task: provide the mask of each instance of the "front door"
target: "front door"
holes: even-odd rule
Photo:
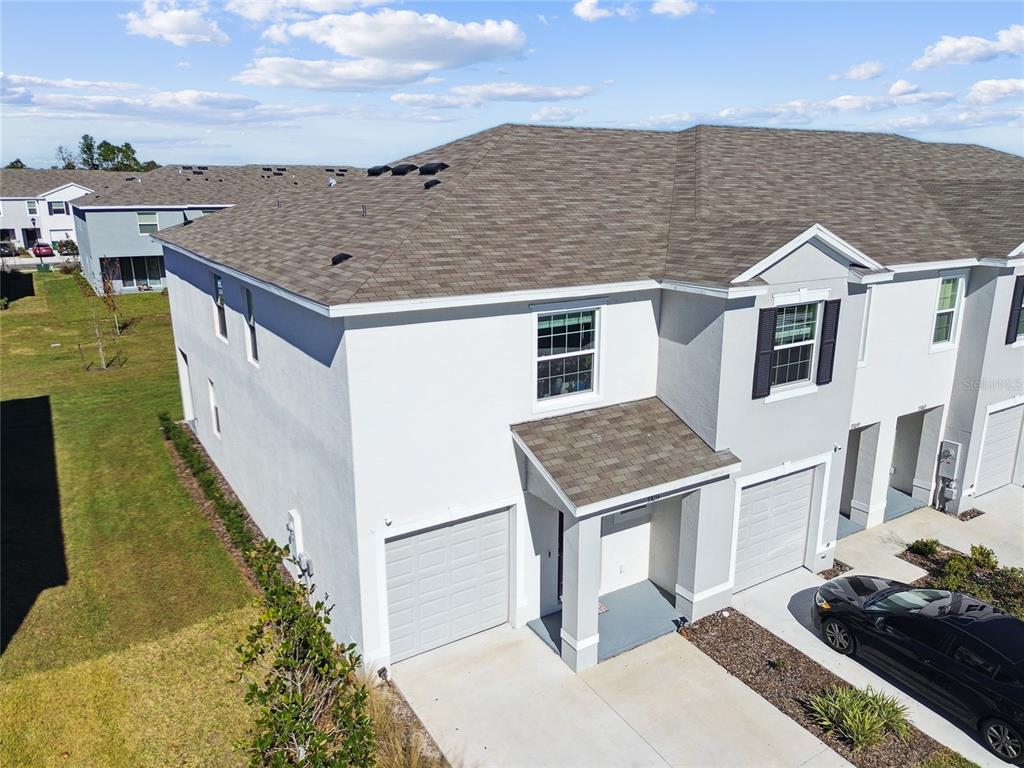
[[[26,249],[30,248],[37,244],[41,238],[41,232],[38,228],[32,229],[24,228],[22,232],[23,239]]]

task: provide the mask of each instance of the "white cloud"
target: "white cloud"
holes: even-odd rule
[[[603,18],[607,18],[615,16],[626,17],[631,17],[636,13],[631,5],[620,5],[613,8],[607,8],[599,5],[599,0],[578,0],[573,7],[573,14],[582,19],[589,22],[593,22]]]
[[[488,102],[502,101],[543,102],[569,100],[582,98],[593,92],[594,88],[586,85],[574,86],[542,86],[510,82],[455,86],[444,94],[428,94],[396,93],[391,96],[392,101],[408,106],[450,108],[469,107]]]
[[[543,14],[538,14],[537,19],[543,26],[548,26],[559,18],[558,16],[547,16]]]
[[[873,79],[878,77],[885,72],[884,66],[880,61],[874,60],[870,60],[849,67],[842,74],[837,74],[829,75],[828,79],[833,80],[855,80],[860,81]]]
[[[913,133],[926,131],[975,129],[993,126],[1008,127],[1021,127],[1024,122],[1024,109],[1019,108],[1004,110],[979,109],[975,110],[965,110],[954,113],[947,112],[929,115],[916,115],[897,118],[883,123],[880,127],[885,130]]]
[[[221,30],[216,22],[205,17],[207,7],[205,3],[186,8],[180,8],[175,1],[145,0],[140,13],[133,11],[123,16],[126,21],[126,31],[130,34],[162,39],[177,46],[186,46],[193,43],[212,43],[224,46],[229,40],[228,36]]]
[[[899,79],[893,83],[888,92],[890,96],[896,97],[916,93],[920,91],[920,86],[912,83],[904,79]]]
[[[530,122],[555,123],[564,123],[569,122],[586,113],[586,109],[571,107],[543,106],[532,114],[530,118]]]
[[[937,42],[927,47],[922,56],[913,62],[912,67],[918,71],[951,63],[964,64],[986,61],[1002,56],[1020,56],[1024,50],[1024,26],[1015,24],[997,32],[995,41],[975,36],[944,36]]]
[[[283,44],[294,38],[303,38],[328,47],[346,58],[339,60],[311,60],[270,56],[256,59],[234,79],[245,84],[299,87],[320,90],[357,91],[380,88],[422,81],[437,70],[458,68],[487,61],[520,55],[527,41],[521,29],[511,21],[456,22],[434,14],[421,14],[416,11],[383,9],[375,13],[331,14],[311,20],[272,24],[262,35],[274,42]]]
[[[176,67],[179,68],[190,68],[191,66],[191,62],[183,60],[178,62],[177,61]]]
[[[250,21],[257,22],[272,20],[305,18],[311,15],[319,15],[351,10],[358,7],[378,4],[382,0],[228,0],[225,9]]]
[[[15,75],[0,73],[0,78],[5,86],[21,87],[20,86],[71,89],[108,90],[128,90],[142,88],[137,84],[128,82],[110,81],[76,80],[68,78],[58,80],[26,75]]]
[[[657,0],[652,4],[651,13],[676,17],[680,17],[690,15],[696,12],[699,8],[698,3],[693,0]]]
[[[965,101],[976,104],[988,104],[1024,94],[1024,79],[990,79],[976,82],[971,86]]]

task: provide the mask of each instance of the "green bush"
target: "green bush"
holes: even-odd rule
[[[976,567],[979,568],[992,570],[998,568],[998,560],[993,550],[982,545],[972,545],[970,548],[970,557]]]
[[[927,557],[932,557],[938,552],[939,542],[937,539],[918,539],[908,546],[909,551],[920,556]]]
[[[1019,619],[1024,620],[1024,569],[1017,567],[1002,567],[994,570],[986,576],[985,584],[988,594],[988,602]]]
[[[9,309],[10,301],[8,297],[4,296],[5,297],[0,297],[0,311]]]
[[[865,690],[836,685],[810,699],[808,707],[812,720],[821,727],[849,744],[854,753],[862,748],[880,744],[890,732],[904,742],[909,738],[910,732],[906,716],[906,708],[895,699],[869,687]]]
[[[958,553],[951,556],[945,565],[940,581],[940,588],[951,591],[965,592],[980,597],[972,588],[972,580],[975,573],[975,567],[973,561],[967,556]]]

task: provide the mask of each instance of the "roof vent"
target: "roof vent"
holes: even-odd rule
[[[278,177],[280,177],[284,175],[284,173],[280,171],[274,171],[273,174],[273,176]]]
[[[431,189],[441,184],[441,180],[437,179],[432,179],[424,182],[424,189],[427,190]]]
[[[381,165],[368,168],[367,172],[367,176],[380,176],[389,171],[392,170],[390,166],[386,165]]]
[[[334,174],[335,170],[334,168],[324,168],[325,172]]]
[[[261,167],[261,170],[265,172],[273,171],[272,170],[272,168],[270,167]]]
[[[392,168],[391,172],[393,176],[403,176],[413,171],[417,170],[418,166],[414,164],[401,164]]]
[[[447,163],[441,162],[431,162],[420,166],[419,171],[420,175],[433,175],[449,168],[450,167]]]
[[[203,171],[199,170],[192,170],[192,175],[200,176],[203,175]]]
[[[331,258],[331,265],[333,266],[341,263],[351,258],[351,255],[343,252],[337,254]]]
[[[193,168],[193,166],[189,165],[184,165],[183,164],[182,169],[187,170],[192,170]]]
[[[199,170],[203,170],[204,171],[209,169],[209,167],[204,165],[205,166],[197,166]]]
[[[281,172],[283,172],[287,170],[285,167],[278,167],[277,166],[276,171]]]

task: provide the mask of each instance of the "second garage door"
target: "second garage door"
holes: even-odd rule
[[[741,489],[734,589],[740,590],[803,565],[812,495],[814,472],[813,468],[780,477]]]
[[[989,414],[986,426],[975,493],[979,495],[994,490],[1011,482],[1017,461],[1021,460],[1022,422],[1024,422],[1024,404]]]
[[[387,541],[386,557],[391,655],[395,662],[506,622],[508,614],[508,512],[503,511]]]

